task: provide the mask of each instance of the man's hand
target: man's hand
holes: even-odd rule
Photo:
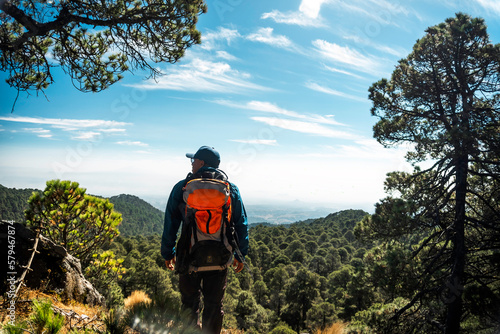
[[[170,260],[165,260],[165,264],[168,269],[170,270],[174,270],[175,266],[175,261],[176,263],[175,257]]]
[[[240,262],[235,258],[233,261],[233,265],[232,265],[236,273],[237,273],[241,272],[244,267],[244,263]]]

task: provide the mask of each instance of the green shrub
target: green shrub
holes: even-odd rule
[[[54,314],[52,308],[52,304],[50,300],[33,300],[33,312],[30,318],[34,326],[35,333],[44,333],[44,329],[47,329],[47,333],[52,334],[56,334],[64,325],[64,316],[58,314]]]
[[[280,325],[276,327],[269,333],[272,334],[296,334],[296,332],[289,327],[285,325]]]

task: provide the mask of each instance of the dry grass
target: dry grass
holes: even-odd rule
[[[329,327],[323,330],[319,330],[314,332],[314,334],[343,334],[346,326],[344,323],[338,322],[336,323],[335,323]]]
[[[142,291],[136,290],[131,293],[131,295],[124,300],[124,305],[125,309],[129,310],[133,308],[135,306],[141,304],[150,304],[152,301],[146,293]]]
[[[100,318],[103,311],[102,307],[94,307],[77,302],[73,300],[65,302],[60,299],[57,294],[49,294],[36,290],[26,288],[22,288],[19,292],[15,305],[16,309],[15,313],[16,317],[16,322],[20,322],[29,319],[32,309],[32,302],[34,299],[41,300],[50,300],[54,311],[65,316],[65,325],[59,333],[63,334],[68,333],[73,329],[82,329],[86,327],[91,328],[98,328],[102,329],[103,326]],[[6,323],[10,320],[5,307],[11,300],[0,298],[0,326]]]

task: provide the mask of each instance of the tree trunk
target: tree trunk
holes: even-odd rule
[[[456,193],[455,216],[452,239],[454,247],[453,250],[453,265],[449,281],[445,283],[449,291],[444,301],[448,304],[445,329],[445,334],[455,334],[460,332],[460,322],[462,315],[462,295],[464,284],[464,276],[466,252],[465,241],[465,222],[466,216],[465,212],[466,204],[467,180],[468,168],[468,159],[467,154],[462,153],[457,162],[456,187]]]

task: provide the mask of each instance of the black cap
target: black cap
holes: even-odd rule
[[[220,163],[220,156],[218,152],[212,147],[206,146],[201,146],[196,153],[186,153],[186,157],[191,158],[198,159],[204,161],[205,165],[206,166],[211,167],[218,168]]]

